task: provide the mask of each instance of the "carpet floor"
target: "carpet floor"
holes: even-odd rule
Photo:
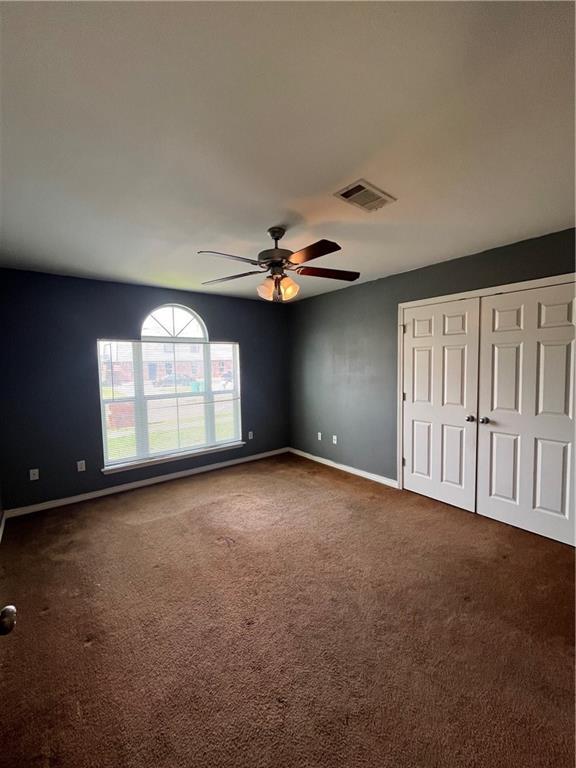
[[[452,768],[571,768],[574,764],[574,555],[568,547],[408,492],[397,491],[293,456],[285,455],[7,521],[0,552],[0,599],[18,605],[20,621],[12,635],[0,639],[0,766],[14,768]]]

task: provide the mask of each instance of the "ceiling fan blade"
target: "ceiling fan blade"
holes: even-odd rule
[[[225,253],[218,252],[205,250],[196,252],[199,254],[210,254],[242,262],[247,263],[254,265],[259,266],[259,262],[255,260],[242,257]]]
[[[225,282],[251,275],[262,274],[263,271],[257,270],[230,276],[203,282],[202,285],[206,285],[218,283]]]
[[[298,274],[306,276],[313,276],[348,281],[354,281],[360,277],[360,273],[351,271],[322,268],[306,267],[302,267],[295,270]]]
[[[301,264],[313,259],[335,252],[341,249],[341,246],[334,242],[323,239],[294,253],[289,258],[289,262],[293,264]]]

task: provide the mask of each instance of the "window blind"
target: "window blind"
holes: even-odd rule
[[[236,442],[241,439],[239,350],[237,344],[226,342],[163,342],[98,340],[98,352],[104,459],[105,467],[186,453]]]

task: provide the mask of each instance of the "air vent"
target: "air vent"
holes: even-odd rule
[[[396,200],[397,199],[363,179],[361,179],[336,192],[335,196],[349,203],[368,211],[374,211]]]

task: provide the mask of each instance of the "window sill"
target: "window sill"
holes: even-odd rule
[[[106,475],[125,471],[153,466],[157,464],[167,463],[217,452],[243,447],[246,443],[242,441],[238,441],[231,443],[221,444],[184,453],[180,453],[133,461],[120,464],[112,465],[102,468],[101,472]]]

